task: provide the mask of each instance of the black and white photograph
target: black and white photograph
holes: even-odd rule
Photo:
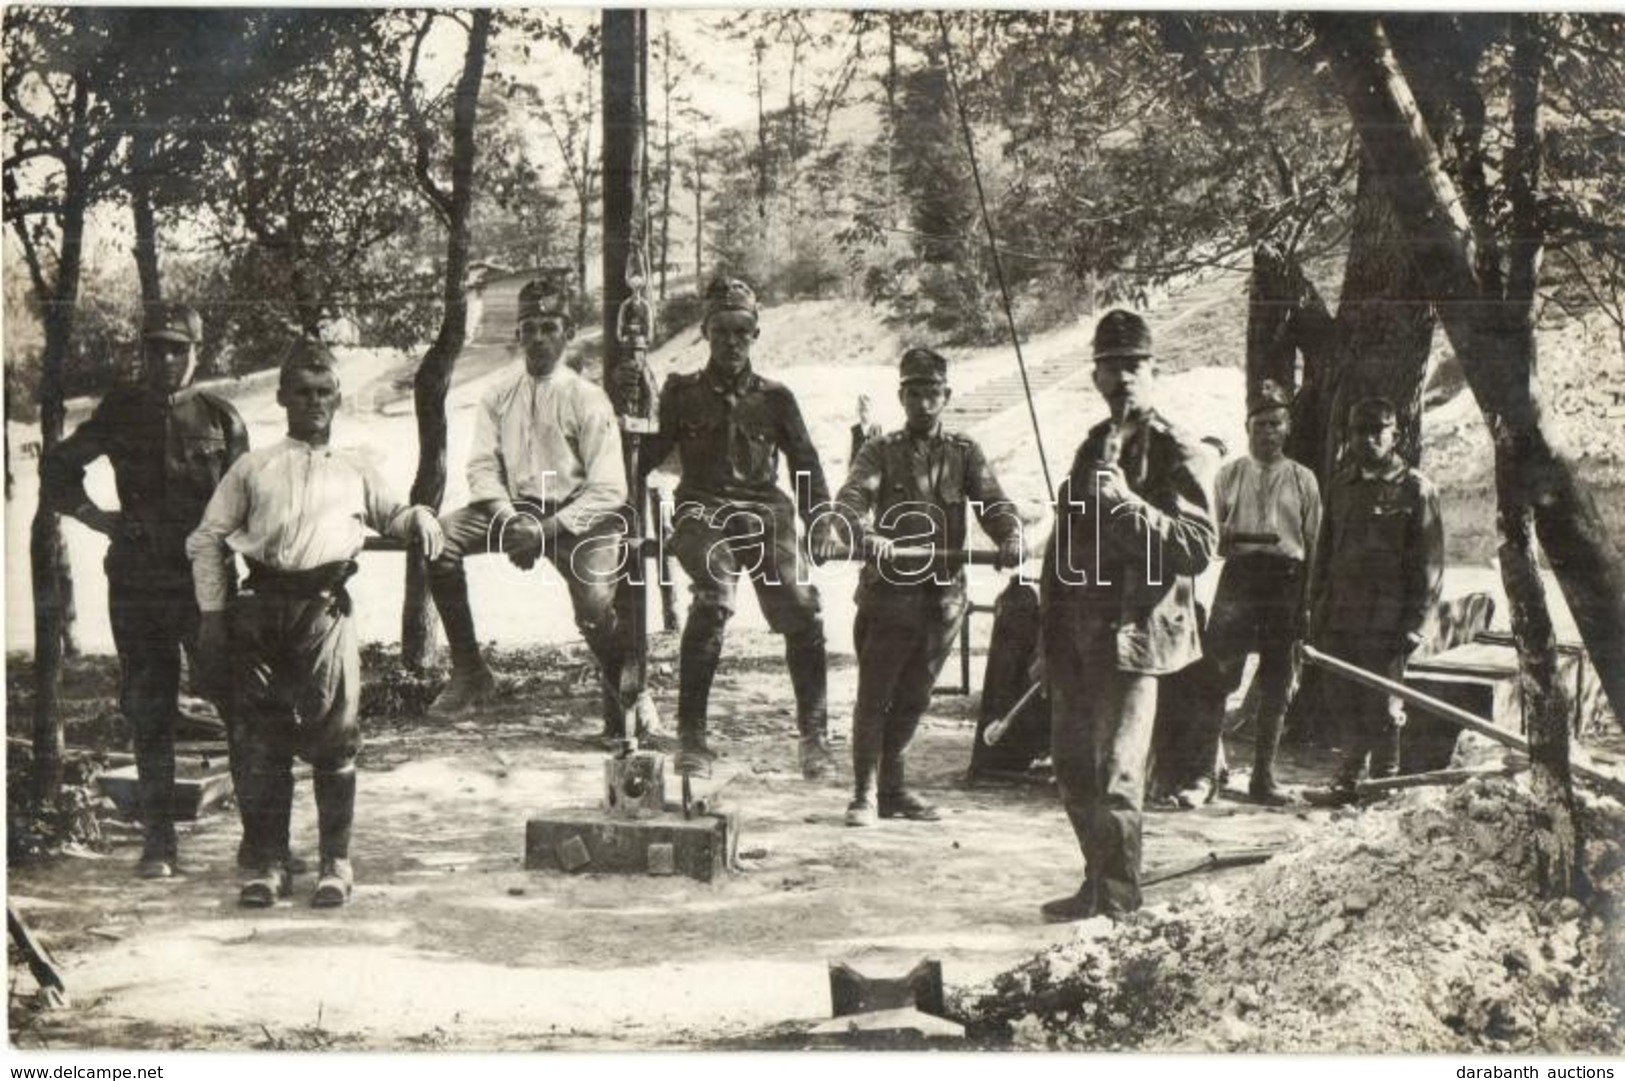
[[[1169,1070],[1327,1069],[1283,1054],[1431,1077],[1611,1078],[1625,1056],[1625,11],[1562,11],[110,6],[10,4],[1,11],[8,1051],[16,1065],[361,1070],[308,1052],[391,1053],[402,1068],[547,1070],[570,1056],[451,1059],[437,1052],[847,1052],[853,1069],[971,1065],[883,1052],[1029,1052],[994,1068],[1091,1052],[1188,1053]],[[683,1058],[770,1071],[804,1056]]]

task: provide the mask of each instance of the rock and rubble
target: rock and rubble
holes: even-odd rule
[[[1625,953],[1619,908],[1625,900],[1625,809],[1615,800],[1584,795],[1578,817],[1585,835],[1586,900],[1542,901],[1537,890],[1533,824],[1540,812],[1523,781],[1488,777],[1449,790],[1410,791],[1363,811],[1338,811],[1318,834],[1302,839],[1245,880],[1200,885],[1175,903],[1147,908],[1115,926],[1103,917],[1078,924],[1076,937],[977,987],[956,989],[949,1011],[977,1040],[1033,1048],[1307,1052],[1619,1051],[1625,1047]]]

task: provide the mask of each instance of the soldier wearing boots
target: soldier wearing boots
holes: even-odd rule
[[[1118,309],[1101,318],[1094,336],[1094,383],[1110,410],[1109,418],[1089,431],[1057,496],[1055,532],[1046,553],[1041,578],[1042,629],[1051,707],[1051,752],[1061,799],[1085,858],[1085,877],[1077,892],[1041,906],[1046,920],[1065,921],[1130,912],[1140,905],[1141,816],[1145,789],[1145,769],[1156,713],[1159,677],[1200,659],[1194,576],[1205,570],[1218,545],[1211,498],[1212,458],[1199,443],[1155,413],[1149,401],[1155,373],[1149,329],[1139,317]]]
[[[1396,409],[1387,399],[1370,397],[1351,410],[1349,456],[1327,487],[1324,516],[1311,583],[1312,641],[1326,652],[1396,682],[1402,678],[1408,657],[1424,642],[1424,630],[1438,601],[1442,587],[1444,538],[1436,489],[1426,477],[1408,466],[1396,451]],[[1343,690],[1343,754],[1332,786],[1304,791],[1305,800],[1324,807],[1352,803],[1356,797],[1356,783],[1369,764],[1370,777],[1386,777],[1398,773],[1404,706],[1398,699],[1373,689],[1346,684]]]
[[[112,390],[89,419],[45,457],[41,491],[48,505],[111,538],[106,564],[111,625],[121,665],[120,706],[133,731],[145,844],[136,872],[144,878],[168,877],[176,871],[177,843],[172,814],[175,773],[174,740],[183,647],[191,650],[199,621],[184,544],[224,473],[249,448],[245,425],[227,400],[193,386],[202,321],[194,309],[166,302],[147,311],[142,340],[143,383]],[[105,455],[113,468],[120,510],[108,512],[87,498],[83,482],[87,465]]]
[[[320,871],[312,903],[319,908],[346,904],[354,881],[349,852],[356,786],[354,762],[362,741],[358,723],[360,676],[359,646],[345,585],[363,545],[363,527],[419,544],[428,559],[440,554],[441,527],[429,509],[405,505],[391,495],[375,467],[356,451],[330,447],[331,426],[342,397],[330,352],[318,342],[301,341],[281,369],[277,400],[287,413],[288,437],[272,447],[248,453],[228,471],[187,543],[201,616],[199,653],[232,688],[230,709],[243,762],[238,771],[247,867],[238,900],[246,907],[267,907],[292,887],[286,859],[293,787],[292,761],[295,754],[311,764],[318,817]],[[238,597],[228,599],[225,584],[233,553],[243,555],[250,571]]]
[[[1249,795],[1254,801],[1278,807],[1291,801],[1274,780],[1274,761],[1294,679],[1294,652],[1304,630],[1307,575],[1320,525],[1321,509],[1318,484],[1312,470],[1283,454],[1291,422],[1291,401],[1279,385],[1266,380],[1248,411],[1249,454],[1224,465],[1217,474],[1216,495],[1222,553],[1226,556],[1204,640],[1204,716],[1192,748],[1198,762],[1209,763],[1194,792],[1182,793],[1181,802],[1193,805],[1210,799],[1215,781],[1212,766],[1221,749],[1226,702],[1240,684],[1247,654],[1257,651],[1260,694]],[[1273,533],[1274,542],[1231,541],[1232,536]]]
[[[759,333],[756,296],[745,282],[720,277],[706,291],[702,329],[709,344],[709,364],[698,372],[669,376],[659,397],[659,434],[648,438],[641,468],[652,471],[675,447],[682,476],[676,491],[671,546],[691,582],[692,600],[681,641],[678,719],[680,745],[674,764],[679,772],[706,775],[714,757],[706,741],[708,700],[740,574],[749,575],[770,628],[785,638],[787,664],[796,696],[800,768],[806,779],[823,778],[834,765],[827,741],[827,659],[819,593],[805,578],[796,529],[797,511],[808,525],[829,499],[824,474],[793,394],[783,385],[760,376],[752,369],[751,352]],[[780,454],[789,465],[796,496],[794,503],[778,486]]]
[[[529,282],[519,294],[518,335],[525,363],[506,374],[481,398],[467,471],[472,502],[441,519],[446,548],[429,568],[430,587],[450,645],[453,672],[449,683],[431,707],[431,713],[447,717],[466,712],[487,700],[498,684],[479,653],[463,563],[467,556],[499,551],[523,571],[545,556],[566,581],[578,628],[594,654],[605,689],[605,734],[624,736],[619,683],[625,649],[617,633],[615,589],[623,555],[627,483],[616,417],[606,393],[560,362],[575,329],[566,292],[550,281]]]
[[[904,430],[868,439],[861,447],[834,504],[849,536],[839,539],[833,526],[822,523],[812,540],[815,557],[835,556],[843,541],[870,557],[860,576],[854,634],[859,670],[853,737],[854,795],[845,815],[847,826],[870,826],[880,817],[935,821],[938,811],[906,788],[905,755],[941,669],[959,633],[966,607],[963,567],[911,568],[892,559],[896,540],[944,554],[965,549],[968,506],[999,547],[1001,566],[1020,565],[1022,524],[978,446],[971,438],[944,431],[940,418],[951,397],[944,357],[926,348],[909,349],[901,359],[899,397],[907,417]]]

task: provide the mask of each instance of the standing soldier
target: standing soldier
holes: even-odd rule
[[[605,690],[605,734],[624,735],[619,686],[624,650],[618,639],[613,597],[623,555],[627,485],[616,416],[605,392],[560,362],[575,330],[566,293],[549,281],[528,282],[518,296],[518,336],[524,351],[524,363],[498,380],[480,401],[467,471],[471,502],[442,519],[446,548],[428,569],[431,588],[450,646],[454,674],[430,710],[441,716],[461,714],[488,700],[497,683],[480,654],[464,570],[466,556],[501,551],[518,568],[528,570],[545,555],[567,584],[578,628],[594,654]]]
[[[1180,802],[1193,805],[1210,799],[1216,779],[1212,771],[1221,748],[1226,699],[1239,687],[1247,654],[1257,651],[1260,694],[1249,796],[1258,803],[1279,806],[1291,801],[1274,780],[1274,761],[1292,689],[1295,649],[1304,631],[1307,576],[1320,526],[1321,510],[1318,484],[1311,469],[1285,456],[1284,447],[1291,425],[1290,398],[1274,381],[1265,381],[1248,415],[1249,454],[1221,467],[1215,489],[1222,553],[1226,556],[1204,642],[1208,699],[1193,751],[1205,769],[1196,792],[1182,793]],[[1272,535],[1276,540],[1231,539]]]
[[[908,745],[929,702],[933,686],[959,632],[966,608],[964,570],[942,564],[912,569],[892,561],[894,543],[900,539],[940,554],[963,551],[967,528],[967,503],[1000,550],[1000,566],[1017,566],[1021,560],[1021,521],[973,439],[944,431],[940,417],[951,398],[944,357],[926,348],[913,348],[901,357],[899,398],[907,415],[905,429],[864,442],[836,499],[836,510],[871,561],[861,572],[853,634],[859,669],[853,740],[854,796],[845,814],[848,826],[870,826],[880,817],[933,821],[939,813],[906,788],[905,761]],[[822,558],[837,554],[838,545],[829,524],[821,524],[814,539],[814,553]]]
[[[806,579],[796,531],[797,511],[808,526],[829,499],[825,478],[795,398],[788,388],[753,372],[751,348],[759,335],[757,300],[749,285],[737,279],[717,278],[706,290],[702,330],[709,344],[709,363],[702,371],[669,376],[659,398],[659,434],[648,438],[640,467],[648,473],[676,447],[682,475],[676,491],[672,547],[690,581],[693,597],[681,641],[678,714],[679,748],[673,765],[681,773],[708,776],[714,756],[706,741],[708,702],[740,573],[748,574],[769,627],[785,638],[786,660],[796,699],[800,768],[805,779],[822,779],[834,765],[827,739],[827,659],[819,593]],[[788,463],[796,496],[794,503],[778,486],[780,453]]]
[[[1155,374],[1150,332],[1142,318],[1116,309],[1102,318],[1095,330],[1093,382],[1110,409],[1110,417],[1089,432],[1057,497],[1055,532],[1044,560],[1041,587],[1045,664],[1051,699],[1053,764],[1061,798],[1084,855],[1086,876],[1077,892],[1041,906],[1050,922],[1130,912],[1142,903],[1139,884],[1145,768],[1155,718],[1159,675],[1179,670],[1201,658],[1193,582],[1212,559],[1218,541],[1211,509],[1212,460],[1205,448],[1154,412],[1149,399]]]
[[[291,886],[286,860],[293,789],[292,760],[295,754],[313,766],[321,868],[312,904],[337,908],[348,901],[353,881],[349,852],[356,786],[354,761],[362,741],[357,718],[361,686],[359,647],[345,582],[355,571],[365,526],[402,540],[416,540],[430,560],[439,554],[443,535],[431,510],[399,502],[360,452],[330,446],[331,426],[342,399],[331,353],[319,342],[301,340],[280,369],[277,400],[287,414],[288,437],[274,446],[245,454],[224,477],[187,544],[201,616],[199,654],[229,679],[241,764],[238,773],[247,867],[238,900],[246,907],[268,907]],[[228,602],[226,586],[233,553],[244,555],[250,573],[240,594]]]
[[[1324,519],[1311,581],[1312,641],[1329,653],[1366,670],[1396,681],[1402,678],[1408,657],[1424,642],[1424,630],[1439,599],[1442,584],[1444,539],[1436,489],[1426,477],[1407,466],[1396,450],[1396,408],[1386,398],[1361,400],[1350,413],[1350,456],[1328,485]],[[1398,699],[1376,690],[1350,685],[1345,690],[1343,755],[1331,787],[1304,791],[1305,800],[1320,806],[1344,805],[1356,800],[1356,783],[1368,765],[1374,779],[1398,773],[1404,706]]]
[[[193,386],[202,334],[201,318],[193,308],[164,302],[147,310],[142,340],[143,383],[114,389],[72,436],[56,446],[44,462],[42,488],[47,504],[111,539],[105,563],[111,626],[121,665],[120,707],[133,729],[140,808],[146,841],[136,871],[143,878],[169,877],[176,871],[177,841],[172,815],[175,775],[174,732],[180,686],[181,648],[192,648],[199,621],[184,544],[225,472],[249,448],[245,425],[227,400]],[[83,485],[86,465],[105,455],[113,468],[120,510],[106,511],[88,498]]]

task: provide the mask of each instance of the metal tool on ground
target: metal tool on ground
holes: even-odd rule
[[[1357,781],[1356,788],[1361,795],[1374,794],[1419,787],[1454,785],[1477,779],[1489,777],[1509,777],[1529,768],[1529,762],[1509,762],[1502,766],[1465,769],[1447,769],[1414,774]]]
[[[1525,754],[1529,754],[1530,748],[1526,740],[1462,709],[1306,645],[1302,649],[1302,655],[1307,662],[1331,673],[1392,695],[1414,706]],[[1570,761],[1570,769],[1574,776],[1619,799],[1625,799],[1625,779],[1609,775],[1584,764]]]
[[[1154,872],[1142,878],[1141,885],[1147,887],[1174,880],[1194,874],[1261,864],[1272,858],[1276,854],[1276,849],[1243,849],[1222,852],[1213,851],[1194,861]]]

